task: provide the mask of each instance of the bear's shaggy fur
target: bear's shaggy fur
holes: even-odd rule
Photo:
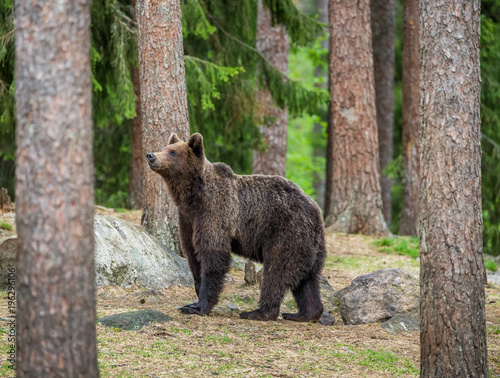
[[[188,260],[194,279],[198,302],[181,307],[180,311],[187,314],[207,315],[218,301],[225,275],[229,271],[232,252],[263,264],[263,279],[258,310],[241,313],[241,318],[257,320],[276,320],[279,314],[280,305],[287,290],[291,289],[299,310],[296,314],[282,314],[284,319],[299,321],[318,321],[324,312],[319,291],[319,279],[325,256],[324,227],[319,207],[298,186],[282,177],[259,175],[235,175],[227,165],[220,163],[211,163],[205,158],[202,135],[193,133],[188,142],[183,142],[173,133],[166,147],[160,152],[148,153],[147,158],[150,168],[164,178],[170,194],[178,208],[181,247]]]

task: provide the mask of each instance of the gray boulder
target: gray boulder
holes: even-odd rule
[[[402,269],[382,269],[374,272],[357,277],[352,281],[351,285],[336,292],[335,296],[339,301],[339,308],[344,323],[348,325],[381,322],[385,321],[393,317],[397,314],[414,313],[418,312],[419,302],[419,278],[415,276],[410,272]]]
[[[194,282],[186,259],[179,256],[165,247],[145,230],[141,227],[112,216],[102,215],[96,215],[94,223],[95,249],[95,279],[97,287],[112,285],[117,285],[125,287],[136,285],[150,289],[160,289],[175,285],[190,285]],[[0,246],[0,286],[6,287],[8,268],[16,267],[16,253],[17,237],[12,237],[4,241]]]
[[[12,237],[3,241],[0,245],[0,286],[3,291],[8,285],[8,281],[9,269],[15,269],[16,265],[17,237]]]
[[[390,333],[399,333],[413,331],[419,331],[420,329],[419,319],[413,314],[398,314],[382,324],[381,327]]]
[[[164,246],[144,229],[141,227],[112,216],[102,215],[96,215],[94,224],[96,284],[97,287],[112,285],[117,285],[125,287],[136,285],[150,289],[160,289],[175,285],[191,285],[193,281],[186,259],[179,256]]]
[[[108,327],[116,328],[126,330],[140,330],[144,326],[149,324],[153,322],[158,322],[169,321],[173,319],[171,317],[159,311],[153,310],[142,310],[138,311],[135,311],[113,315],[100,318],[98,322]]]

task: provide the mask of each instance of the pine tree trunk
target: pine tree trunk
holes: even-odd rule
[[[419,138],[420,116],[419,107],[420,85],[419,33],[419,0],[405,0],[404,5],[403,65],[403,182],[403,206],[399,234],[414,236],[418,234],[417,230],[420,200],[420,175]]]
[[[142,209],[142,203],[143,179],[145,166],[144,161],[143,145],[142,134],[143,136],[141,117],[140,92],[140,80],[139,69],[133,66],[132,71],[132,80],[136,97],[135,107],[136,111],[136,115],[132,121],[131,160],[130,158],[129,177],[129,181],[127,201],[127,209]],[[130,5],[135,9],[136,1],[132,0]]]
[[[15,2],[16,88],[16,217],[18,236],[17,277],[17,376],[44,377],[98,377],[96,338],[93,208],[94,202],[90,51],[90,1],[58,1],[39,0]]]
[[[136,68],[132,68],[132,80],[134,87],[134,91],[137,97],[135,102],[136,114],[132,121],[132,129],[131,154],[129,172],[129,181],[127,203],[127,209],[142,209],[143,182],[144,170],[145,169],[143,147],[143,135],[141,117],[140,94],[140,85],[139,70]]]
[[[161,150],[167,143],[169,135],[174,132],[183,140],[187,140],[189,136],[189,123],[185,76],[180,0],[161,2],[154,0],[138,0],[136,7],[136,13],[138,29],[138,37],[141,103],[143,131],[143,153]],[[146,167],[144,175],[142,225],[167,246],[180,255],[177,209],[168,195],[166,186],[162,178]]]
[[[420,22],[421,91],[420,112],[422,116],[420,141],[421,153],[421,219],[420,223],[421,257],[421,377],[488,377],[485,317],[484,266],[482,246],[480,113],[480,94],[481,90],[479,53],[480,19],[480,1],[474,0],[469,2],[436,0],[422,0]]]
[[[267,144],[266,152],[254,151],[253,156],[253,174],[279,175],[286,176],[286,168],[287,134],[288,116],[287,109],[281,109],[275,105],[271,97],[270,91],[266,89],[257,93],[257,101],[259,104],[261,116],[270,117],[274,119],[270,124],[261,126],[261,131]],[[283,73],[288,74],[289,37],[284,26],[278,25],[272,26],[271,19],[271,15],[269,9],[265,8],[262,0],[258,0],[257,42],[257,49]]]
[[[382,171],[393,158],[394,96],[394,72],[395,50],[395,0],[371,0],[371,10],[373,59],[375,88],[376,108],[380,165],[380,174],[384,219],[388,225],[391,221],[391,197],[392,181],[387,175],[383,175]]]
[[[330,207],[325,223],[331,230],[338,232],[372,234],[387,234],[388,230],[382,214],[382,204],[380,182],[377,126],[376,119],[372,52],[371,45],[370,8],[369,0],[329,0],[330,42],[330,90],[332,98],[330,113],[330,128],[333,133],[330,159],[332,196],[329,203]]]

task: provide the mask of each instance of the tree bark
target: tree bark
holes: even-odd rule
[[[483,279],[484,269],[482,246],[480,114],[480,95],[481,89],[479,51],[480,21],[480,1],[467,1],[421,0],[420,33],[421,81],[420,112],[422,116],[420,141],[421,155],[421,214],[420,227],[421,289],[420,293],[421,327],[421,377],[448,377],[453,376],[488,377],[488,372]]]
[[[330,113],[330,131],[333,132],[330,159],[332,195],[329,204],[330,208],[324,223],[332,230],[338,232],[372,234],[388,234],[388,229],[383,218],[379,168],[379,162],[372,52],[371,47],[370,7],[369,0],[329,0],[330,53],[330,90],[332,98]]]
[[[257,92],[257,99],[260,109],[260,114],[264,117],[271,117],[275,119],[269,124],[261,126],[261,131],[267,144],[266,152],[254,151],[253,156],[253,174],[279,175],[284,177],[286,172],[287,131],[288,119],[287,109],[282,109],[276,106],[273,101],[269,90],[265,89]],[[276,67],[283,73],[288,74],[289,37],[284,26],[278,25],[272,26],[270,10],[263,6],[263,0],[258,0],[258,8],[257,35],[256,39],[257,49]]]
[[[373,60],[375,89],[376,111],[378,134],[378,143],[380,163],[380,176],[384,219],[388,225],[391,221],[391,197],[392,181],[387,175],[381,174],[393,157],[394,99],[394,72],[395,50],[395,30],[396,26],[395,15],[395,0],[371,0],[371,9]]]
[[[420,199],[420,163],[419,138],[420,116],[419,107],[420,85],[419,33],[419,19],[420,15],[419,0],[405,0],[403,7],[404,19],[403,50],[403,144],[403,206],[399,234],[414,236],[418,234],[418,222]]]
[[[161,2],[154,0],[138,0],[136,7],[136,12],[138,31],[139,65],[141,88],[140,92],[143,132],[143,152],[158,151],[167,144],[169,135],[174,132],[183,140],[187,140],[189,136],[189,123],[185,76],[180,0]],[[177,253],[181,254],[179,242],[177,209],[168,195],[166,186],[162,178],[146,167],[144,173],[142,225],[163,243]]]
[[[15,2],[16,88],[16,217],[18,236],[17,277],[17,376],[44,377],[98,377],[96,335],[93,209],[94,205],[90,51],[90,1],[58,1],[39,0]]]
[[[133,66],[132,71],[132,80],[136,97],[135,105],[136,115],[132,121],[132,129],[131,154],[129,172],[129,181],[127,201],[127,209],[142,209],[142,202],[143,180],[145,166],[144,164],[143,141],[143,135],[141,117],[140,88],[140,80],[139,69]],[[131,4],[135,11],[136,1],[132,0]]]

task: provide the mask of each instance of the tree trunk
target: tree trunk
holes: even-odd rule
[[[90,1],[58,1],[39,0],[15,2],[16,88],[16,217],[18,236],[17,277],[17,376],[42,377],[98,377],[96,338],[93,208],[94,202],[90,51]]]
[[[161,2],[154,0],[138,0],[136,7],[138,37],[141,103],[143,131],[143,152],[158,151],[167,144],[169,135],[174,132],[183,140],[187,140],[189,136],[189,123],[185,76],[180,0]],[[177,209],[168,195],[166,186],[162,178],[146,167],[144,174],[142,225],[163,243],[177,253],[181,254],[179,242]]]
[[[371,0],[371,8],[373,60],[375,89],[376,109],[380,165],[380,174],[384,219],[388,225],[391,221],[391,197],[392,181],[387,175],[381,174],[386,166],[393,158],[394,96],[394,72],[395,50],[395,0]]]
[[[133,66],[132,71],[132,80],[136,97],[135,105],[136,115],[132,121],[131,160],[130,158],[129,177],[129,181],[127,201],[127,209],[142,209],[142,199],[144,168],[145,170],[143,147],[143,135],[141,117],[140,90],[140,80],[139,69]],[[135,11],[136,1],[132,0],[131,4]]]
[[[420,198],[420,175],[419,138],[420,116],[419,107],[420,85],[419,33],[419,19],[420,15],[419,0],[405,0],[404,5],[403,66],[403,179],[403,206],[399,234],[414,236],[418,234],[417,228],[418,222]]]
[[[281,109],[275,105],[271,97],[270,91],[268,89],[257,92],[257,99],[260,109],[259,113],[266,118],[272,117],[274,119],[270,123],[262,126],[261,131],[267,144],[266,152],[254,151],[253,156],[253,174],[279,175],[284,177],[286,172],[287,131],[288,119],[288,114],[286,109]],[[278,25],[272,26],[270,10],[265,8],[262,0],[258,0],[258,9],[257,32],[256,42],[258,50],[276,67],[283,73],[288,74],[289,37],[284,26]]]
[[[480,21],[480,1],[474,0],[469,2],[436,0],[421,0],[420,33],[421,81],[420,112],[422,116],[420,141],[421,153],[421,218],[420,222],[421,258],[421,289],[420,293],[421,325],[421,377],[488,377],[485,317],[484,266],[482,247],[480,113],[480,95],[481,89],[479,51]]]
[[[329,0],[330,50],[330,90],[332,98],[330,113],[331,130],[333,133],[330,159],[332,196],[329,203],[330,207],[325,223],[332,230],[338,232],[372,234],[388,234],[388,230],[382,214],[382,204],[380,182],[377,128],[375,108],[375,98],[371,44],[370,7],[369,0]]]

